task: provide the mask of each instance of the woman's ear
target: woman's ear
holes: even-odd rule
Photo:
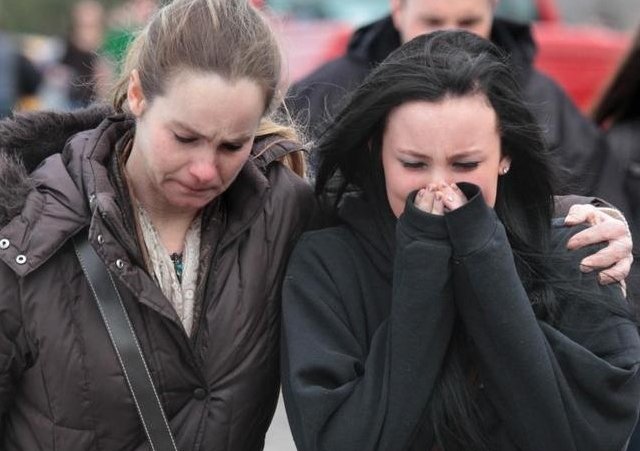
[[[142,88],[139,74],[137,69],[133,69],[129,77],[129,81],[127,91],[127,101],[130,110],[136,118],[139,118],[145,110],[146,103]]]
[[[499,165],[499,174],[501,175],[505,175],[509,172],[511,164],[511,157],[506,155],[501,158]]]

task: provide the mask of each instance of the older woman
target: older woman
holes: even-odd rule
[[[202,0],[175,0],[162,9],[142,32],[130,50],[124,78],[116,90],[115,114],[105,118],[101,111],[67,116],[42,114],[3,123],[0,254],[0,447],[4,450],[148,450],[147,438],[119,361],[72,246],[72,239],[88,228],[89,243],[109,271],[135,331],[177,449],[261,450],[278,394],[279,291],[288,254],[313,213],[314,196],[305,182],[278,161],[298,148],[282,135],[266,134],[277,129],[267,116],[274,101],[281,71],[280,53],[273,35],[260,14],[244,1]],[[40,165],[29,176],[11,152],[30,166]]]

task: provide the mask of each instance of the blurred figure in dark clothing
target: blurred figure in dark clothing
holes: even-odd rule
[[[103,41],[104,27],[104,9],[101,4],[94,0],[82,0],[74,5],[71,16],[72,20],[70,33],[66,43],[66,48],[61,63],[69,69],[69,107],[76,108],[87,106],[96,98],[97,88],[97,74],[100,58],[97,53]]]
[[[635,267],[629,280],[632,284],[631,294],[640,295],[640,261],[639,257],[640,245],[640,26],[628,52],[594,108],[593,115],[596,122],[607,130],[607,139],[610,147],[600,175],[597,191],[598,195],[602,196],[622,210],[629,223],[634,242]],[[636,449],[640,450],[640,443]]]
[[[287,103],[299,123],[308,124],[311,137],[316,139],[325,128],[328,119],[335,115],[344,100],[383,59],[402,44],[419,35],[442,29],[460,28],[488,39],[509,54],[517,80],[523,88],[523,94],[544,132],[547,145],[556,154],[560,164],[565,168],[567,186],[561,187],[563,193],[570,192],[581,194],[592,193],[603,153],[604,138],[596,126],[581,114],[570,98],[559,85],[534,67],[536,47],[529,25],[509,21],[494,17],[500,0],[390,0],[391,14],[385,18],[356,30],[351,39],[345,55],[327,63],[305,78],[292,86]],[[312,172],[316,164],[313,154],[310,161]]]
[[[42,79],[41,74],[25,56],[21,54],[17,45],[12,37],[0,31],[0,118],[10,115],[20,99],[29,96],[35,95]]]
[[[597,123],[607,129],[607,138],[610,144],[598,186],[598,195],[604,196],[611,202],[623,211],[629,223],[634,243],[633,252],[635,260],[630,274],[627,280],[630,298],[636,301],[636,307],[640,298],[640,93],[640,26],[639,26],[627,54],[594,108],[593,117]],[[640,451],[640,427],[636,427],[627,451]]]

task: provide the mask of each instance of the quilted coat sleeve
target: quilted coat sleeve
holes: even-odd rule
[[[0,262],[0,312],[0,433],[3,433],[5,416],[10,408],[21,376],[28,365],[29,355],[26,337],[24,331],[18,282],[16,276],[4,263]]]

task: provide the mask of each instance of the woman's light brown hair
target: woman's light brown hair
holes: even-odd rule
[[[275,97],[281,74],[281,54],[274,34],[262,15],[245,0],[174,0],[159,10],[133,42],[127,55],[122,77],[114,88],[113,103],[116,110],[122,112],[126,107],[126,97],[129,75],[134,69],[138,71],[144,96],[151,103],[155,97],[162,94],[172,76],[183,70],[213,72],[230,81],[246,78],[256,82],[263,90],[265,97],[265,113]]]

